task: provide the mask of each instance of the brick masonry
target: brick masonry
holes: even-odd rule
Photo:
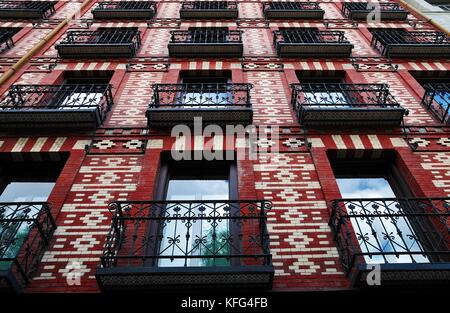
[[[115,71],[112,81],[114,104],[105,123],[96,132],[82,135],[76,132],[60,135],[38,134],[34,136],[10,134],[0,136],[0,153],[10,154],[19,159],[27,154],[39,159],[39,153],[70,152],[69,160],[49,200],[55,203],[54,214],[58,228],[26,292],[99,291],[94,275],[111,221],[108,203],[114,200],[150,199],[154,191],[160,152],[171,148],[173,141],[169,134],[147,134],[145,112],[152,99],[152,84],[162,82],[177,83],[180,70],[230,70],[233,81],[253,83],[254,87],[251,92],[255,125],[278,126],[283,135],[274,142],[268,141],[267,145],[280,147],[281,153],[273,156],[263,154],[257,161],[243,161],[238,164],[239,195],[244,198],[263,198],[274,202],[268,220],[275,273],[274,290],[345,289],[351,284],[344,274],[329,226],[329,201],[340,196],[326,156],[327,151],[334,150],[341,157],[370,155],[375,158],[384,150],[396,150],[404,162],[406,171],[413,173],[410,181],[417,196],[450,196],[450,128],[441,126],[420,103],[422,90],[414,90],[406,72],[413,70],[436,72],[450,69],[448,60],[383,60],[366,37],[368,25],[361,22],[357,28],[342,24],[328,27],[346,32],[346,36],[354,44],[353,57],[378,57],[374,62],[358,60],[362,66],[358,70],[350,59],[280,59],[276,57],[272,41],[272,30],[288,26],[326,28],[321,21],[271,21],[268,26],[240,27],[235,21],[219,22],[244,31],[244,60],[236,59],[181,60],[169,59],[167,47],[171,30],[210,24],[214,22],[185,21],[168,25],[159,24],[148,27],[146,22],[130,22],[126,25],[139,27],[143,35],[138,57],[132,60],[58,60],[53,45],[62,38],[63,34],[51,42],[7,83],[24,84],[57,83],[64,70]],[[409,110],[404,126],[409,130],[407,138],[400,128],[387,131],[383,129],[366,131],[318,132],[305,133],[298,125],[291,106],[290,83],[298,82],[295,71],[344,71],[352,82],[388,83],[392,93],[400,104]],[[13,48],[0,56],[17,59],[1,61],[9,67],[51,30],[47,29],[34,29],[26,23],[28,30]],[[262,19],[261,6],[257,1],[239,1],[239,18]],[[160,1],[157,18],[178,19],[179,1]],[[320,5],[326,10],[325,19],[342,19],[339,1],[328,1]],[[66,279],[73,269],[74,261],[81,269],[81,286],[69,286]],[[53,19],[65,17],[77,8],[79,2],[62,4]],[[97,22],[89,25],[88,30],[100,27],[124,26],[122,22]],[[412,30],[411,25],[394,21],[390,26]],[[83,13],[83,18],[92,18],[89,10]],[[418,143],[417,151],[410,148],[410,143]],[[432,28],[424,22],[416,27]],[[90,153],[85,152],[85,145],[91,145]],[[81,27],[73,23],[69,27],[73,29]],[[306,140],[312,145],[307,149]],[[146,149],[139,150],[143,143]]]

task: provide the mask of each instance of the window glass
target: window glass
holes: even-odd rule
[[[433,98],[442,108],[446,113],[448,109],[448,107],[450,104],[450,90],[448,91],[440,91],[436,92]]]
[[[423,250],[411,224],[405,216],[395,215],[404,213],[404,209],[399,202],[395,201],[384,202],[375,200],[365,201],[355,201],[347,202],[347,211],[349,215],[361,215],[361,217],[350,218],[353,229],[357,236],[358,242],[363,253],[382,253],[385,255],[364,255],[366,263],[409,263],[416,262],[420,263],[429,262],[428,258],[420,254],[408,254],[408,252],[419,252]],[[344,199],[394,198],[395,194],[388,181],[384,178],[339,178],[337,181],[340,191]]]
[[[101,100],[103,96],[103,93],[95,92],[77,92],[73,93],[70,93],[64,97],[62,102],[61,103],[62,109],[73,109],[73,107],[79,107],[83,106],[90,107],[100,104]]]
[[[179,89],[176,96],[175,103],[180,105],[181,107],[198,108],[214,108],[223,107],[227,105],[231,105],[233,102],[232,86],[230,85],[231,81],[227,76],[213,76],[211,77],[183,77],[182,82],[183,83]]]
[[[19,251],[25,238],[28,234],[32,225],[25,220],[35,217],[42,207],[41,205],[8,204],[4,213],[6,218],[12,218],[0,224],[0,240],[4,245],[4,249],[0,251],[0,258],[14,258]],[[54,186],[54,182],[10,182],[0,195],[0,202],[7,203],[42,202],[46,201]],[[11,261],[2,261],[0,264],[0,270],[9,268],[11,265]]]
[[[0,195],[0,202],[45,202],[47,199],[55,183],[53,182],[10,182],[6,187]]]
[[[172,260],[168,258],[160,259],[158,266],[225,266],[230,264],[225,258],[202,258],[196,256],[223,255],[229,255],[229,244],[224,242],[224,238],[229,238],[229,225],[227,219],[197,219],[201,216],[225,216],[224,205],[220,200],[229,200],[229,184],[227,179],[178,179],[169,179],[166,200],[175,202],[167,204],[166,213],[167,222],[163,230],[163,239],[160,249],[160,256],[182,256]],[[169,219],[174,216],[195,217],[197,218],[183,220]],[[185,200],[200,201],[193,205],[176,203]],[[201,200],[218,200],[220,202],[201,204]]]

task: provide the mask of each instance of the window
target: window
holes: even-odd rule
[[[21,29],[19,28],[1,27],[0,30],[0,53],[10,48],[14,45],[13,36],[18,33]]]
[[[165,162],[161,167],[159,197],[166,201],[165,214],[165,224],[159,229],[161,240],[158,249],[159,260],[157,266],[162,267],[205,266],[228,266],[231,262],[226,258],[213,258],[207,256],[230,255],[233,245],[227,240],[236,225],[230,225],[228,219],[202,219],[202,217],[226,216],[226,211],[229,206],[220,201],[237,200],[236,173],[236,167],[233,163],[219,162],[187,161],[185,162]],[[193,219],[173,219],[177,217],[190,217]]]
[[[61,107],[63,109],[71,110],[75,107],[80,108],[84,106],[91,107],[100,103],[108,87],[108,84],[114,72],[101,72],[88,74],[87,72],[66,72],[64,75],[64,81],[59,92],[55,93],[53,105]]]
[[[423,104],[428,108],[443,122],[448,122],[448,117],[450,102],[450,77],[449,73],[440,71],[431,72],[417,71],[412,71],[411,73],[416,80],[420,83],[425,90],[425,94],[422,100]]]
[[[30,230],[34,223],[30,221],[35,218],[45,204],[55,184],[57,178],[65,162],[34,162],[30,163],[22,162],[10,162],[3,154],[0,158],[0,217],[5,219],[0,225],[0,241],[2,245],[0,252],[0,259],[12,259],[16,257],[28,235]],[[12,260],[0,261],[0,270],[8,269],[12,264]]]
[[[304,103],[310,105],[308,106],[317,108],[324,107],[328,108],[337,107],[335,108],[350,107],[345,104],[349,103],[347,93],[340,84],[344,83],[345,72],[338,72],[332,75],[326,75],[325,73],[317,72],[304,71],[296,73],[301,84],[307,84],[308,89],[313,91],[311,92],[304,92]]]
[[[221,73],[221,72],[210,73],[194,72],[186,72],[181,74],[181,89],[177,92],[175,104],[179,104],[183,107],[194,108],[218,108],[230,105],[233,101],[231,81],[231,74],[228,72]]]
[[[397,198],[410,197],[411,193],[405,184],[398,170],[393,163],[394,155],[389,154],[380,159],[373,160],[365,159],[332,159],[333,170],[337,179],[337,183],[351,221],[351,225],[355,234],[366,263],[426,263],[430,261],[428,257],[420,253],[424,251],[421,241],[425,239],[418,236],[424,234],[423,229],[426,225],[418,224],[416,220],[411,221],[406,213],[413,213],[415,207],[409,207]]]

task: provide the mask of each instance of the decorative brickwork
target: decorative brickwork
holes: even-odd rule
[[[233,101],[242,102],[242,106],[259,132],[254,145],[263,152],[256,159],[236,160],[238,195],[240,199],[260,198],[272,202],[267,221],[274,272],[273,291],[300,290],[350,289],[352,284],[343,267],[330,225],[331,201],[341,197],[328,157],[378,160],[387,154],[396,156],[395,163],[415,197],[450,196],[450,127],[439,123],[421,103],[424,90],[417,76],[448,79],[449,61],[445,59],[409,58],[389,59],[371,46],[370,28],[401,28],[408,31],[436,29],[431,23],[409,14],[407,20],[368,24],[363,20],[355,21],[344,18],[341,12],[341,1],[333,0],[321,2],[320,7],[325,11],[324,20],[267,20],[263,17],[261,0],[238,1],[239,19],[201,20],[180,19],[181,1],[157,1],[157,16],[150,20],[94,20],[90,12],[93,6],[87,7],[80,13],[83,18],[72,21],[26,61],[23,66],[18,65],[0,88],[0,104],[4,103],[9,88],[13,85],[59,85],[69,76],[110,77],[112,103],[103,122],[88,128],[48,128],[42,127],[9,129],[0,127],[0,155],[15,162],[68,159],[49,198],[57,228],[31,281],[25,288],[25,292],[100,292],[95,275],[113,219],[107,205],[112,201],[151,201],[158,190],[162,157],[172,149],[231,151],[249,147],[250,140],[223,136],[201,138],[171,137],[171,129],[154,128],[146,114],[153,99],[152,85],[160,83],[177,84],[189,70],[193,81],[203,75],[213,81],[217,75],[230,84],[252,84],[249,97],[229,96],[229,90],[219,92],[179,90],[160,99],[173,105],[164,109],[180,109],[182,118],[188,108],[175,99],[183,96],[191,102],[200,101],[198,93],[206,94],[201,109],[207,111],[209,102],[216,102],[216,108],[223,110],[217,116],[224,117]],[[308,127],[301,125],[292,105],[290,84],[301,82],[305,71],[317,78],[344,73],[343,84],[388,84],[390,92],[400,106],[409,111],[401,124],[387,127],[382,124],[368,127],[358,127],[352,124]],[[137,27],[141,33],[140,47],[133,58],[59,59],[55,47],[65,36],[68,30],[96,30],[102,27]],[[192,27],[222,27],[242,31],[243,57],[201,57],[177,58],[169,57],[168,46],[172,30],[186,30]],[[288,27],[299,28],[317,28],[323,31],[343,31],[346,37],[354,46],[351,57],[337,58],[328,56],[295,57],[284,58],[277,55],[273,43],[273,31]],[[0,73],[5,73],[65,18],[76,12],[84,1],[58,1],[56,13],[44,21],[0,21],[0,27],[18,27],[22,29],[14,36],[14,46],[0,54]],[[60,103],[72,98],[63,97],[47,109],[63,114],[70,111],[55,109]],[[217,39],[204,37],[195,39],[206,45]],[[77,274],[81,280],[79,285],[70,283]]]

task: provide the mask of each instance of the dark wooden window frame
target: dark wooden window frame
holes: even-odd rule
[[[166,201],[168,185],[171,177],[195,178],[199,177],[218,178],[227,178],[229,185],[229,200],[239,200],[238,189],[238,181],[237,166],[235,161],[225,161],[217,160],[213,161],[199,160],[176,161],[171,158],[170,153],[162,153],[159,170],[156,181],[156,187],[152,198],[158,201]],[[153,222],[149,229],[148,236],[156,239],[158,235],[162,233],[163,227],[155,227]],[[148,247],[148,254],[153,255],[158,255],[160,248],[159,244],[155,244]],[[158,267],[156,259],[150,259],[145,262],[146,266]],[[239,228],[233,222],[230,226],[230,232],[234,234],[238,234]],[[230,264],[232,266],[239,266],[240,260],[233,258]],[[231,251],[231,253],[239,253],[239,251]],[[177,173],[175,176],[170,173]]]
[[[388,182],[397,198],[415,198],[414,194],[400,170],[396,164],[397,153],[393,152],[394,153],[389,153],[380,158],[363,158],[359,159],[355,158],[337,158],[328,156],[335,178],[385,178]],[[434,226],[428,222],[420,223],[409,221],[412,228],[418,233],[425,233],[422,231],[417,231],[418,228],[428,229],[432,229]],[[430,238],[420,236],[419,242],[431,245]]]

